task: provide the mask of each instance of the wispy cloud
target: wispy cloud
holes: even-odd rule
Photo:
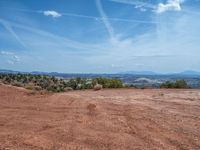
[[[131,57],[134,59],[142,59],[142,58],[146,59],[150,59],[151,57],[151,59],[160,58],[168,58],[178,56],[176,55],[162,54],[158,54],[160,55],[136,55]]]
[[[111,67],[114,68],[123,68],[125,66],[116,64],[111,64]]]
[[[30,51],[29,53],[36,51],[38,51],[38,49],[42,49],[41,52],[45,52],[49,53],[50,51],[54,52],[55,48],[57,51],[61,51],[64,53],[69,56],[76,55],[78,54],[83,56],[84,55],[96,55],[97,51],[100,56],[102,54],[100,53],[105,53],[108,48],[105,44],[102,48],[101,44],[91,44],[84,43],[69,39],[70,38],[60,36],[43,30],[24,25],[14,22],[9,22],[11,21],[3,20],[9,23],[12,26],[23,31],[25,31],[23,35],[22,33],[22,38],[25,43],[26,43],[27,47]]]
[[[157,13],[162,13],[168,11],[180,11],[182,10],[181,5],[185,0],[167,0],[167,2],[166,3],[162,3],[154,4],[147,2],[140,1],[136,0],[111,0],[109,1],[120,3],[126,4],[133,5],[136,7],[134,8],[138,8],[142,11],[146,11],[147,7],[148,8]]]
[[[32,21],[36,21],[36,26],[33,24],[29,25],[28,19],[24,18],[20,20],[10,19],[0,19],[8,23],[11,28],[18,32],[21,40],[26,44],[27,48],[17,53],[21,57],[19,58],[14,55],[5,55],[12,51],[5,51],[0,53],[2,59],[0,59],[0,65],[4,65],[5,59],[6,57],[7,63],[14,64],[12,59],[15,59],[15,63],[21,59],[24,64],[20,66],[31,66],[30,69],[39,70],[45,69],[47,70],[77,72],[77,70],[80,72],[110,72],[124,70],[156,70],[160,71],[184,69],[184,67],[199,68],[199,50],[198,46],[199,38],[199,34],[198,30],[200,23],[197,19],[199,14],[186,12],[190,10],[187,6],[184,6],[184,10],[179,13],[163,13],[163,12],[175,9],[167,9],[162,12],[162,15],[158,15],[154,12],[142,13],[138,12],[133,8],[142,8],[154,11],[158,9],[158,3],[149,3],[153,0],[146,1],[132,0],[107,0],[122,4],[120,5],[115,5],[120,8],[122,7],[121,11],[113,10],[114,16],[116,17],[110,17],[106,14],[107,6],[103,10],[104,2],[106,5],[106,0],[102,0],[97,0],[96,5],[100,15],[99,16],[87,15],[76,13],[58,12],[63,16],[59,21],[60,30],[53,30],[49,28],[39,28],[41,23],[41,27],[52,26],[58,23],[51,20],[45,20],[46,22],[43,20],[36,20],[35,17],[40,15],[45,17],[44,15],[44,11],[32,10],[15,10],[25,12],[23,13],[18,13],[29,16],[33,15]],[[86,39],[83,35],[91,29],[94,34]],[[68,24],[69,20],[76,24],[80,24],[80,26],[71,26],[71,24]],[[78,29],[80,33],[78,36],[71,36],[70,33],[74,34]],[[125,3],[132,7],[123,8]],[[169,1],[161,4],[168,6]],[[94,43],[89,40],[93,38],[96,39]],[[96,34],[101,34],[103,35],[99,38]],[[143,18],[141,19],[130,19],[128,18]],[[117,40],[114,42],[109,42],[113,39]],[[185,63],[187,59],[191,63]],[[69,25],[66,29],[64,25]],[[140,13],[141,17],[136,15]],[[98,66],[102,66],[99,70]],[[115,3],[108,3],[111,5]],[[32,13],[39,13],[36,15]]]
[[[24,47],[26,47],[24,43],[16,33],[13,29],[12,27],[7,21],[0,19],[0,24],[2,24],[5,28],[17,41]]]
[[[20,57],[15,54],[14,52],[8,51],[0,51],[0,57],[4,57],[5,58],[7,63],[10,64],[14,65],[15,64],[20,62],[21,61]]]
[[[86,15],[74,13],[70,13],[64,12],[58,14],[61,14],[61,16],[71,17],[80,18],[91,19],[97,21],[104,21],[108,22],[106,23],[109,27],[110,28],[109,30],[113,32],[114,35],[114,30],[110,22],[110,21],[119,22],[135,23],[150,24],[163,24],[162,22],[150,21],[135,19],[116,18],[112,17],[108,17],[104,11],[103,9],[102,9],[104,13],[106,15],[102,16],[102,15],[99,17],[90,15]],[[44,11],[37,10],[33,10],[21,9],[7,8],[10,9],[18,11],[34,13],[44,14]],[[165,22],[165,24],[170,24],[170,22]],[[118,2],[118,0],[112,0],[110,0],[115,2],[116,1]],[[194,13],[196,12],[192,12],[186,11],[189,13]],[[152,7],[156,9],[158,7],[154,6],[156,7]],[[198,14],[200,13],[195,13]],[[128,2],[127,4],[129,4]],[[102,4],[101,7],[102,8]],[[101,2],[100,3],[101,5]]]
[[[0,51],[0,55],[14,55],[14,53],[13,52],[5,51]]]
[[[119,3],[128,4],[133,5],[136,7],[134,8],[139,8],[143,7],[148,8],[152,8],[152,9],[156,8],[156,6],[150,3],[145,2],[136,0],[109,0],[111,1]]]
[[[101,5],[101,11],[102,9],[104,13],[103,14],[105,15],[103,15],[100,13],[101,16],[100,17],[94,16],[85,15],[73,13],[65,13],[67,12],[62,13],[61,12],[62,16],[74,17],[79,18],[92,19],[96,21],[103,21],[105,25],[107,30],[108,30],[109,35],[115,35],[114,29],[113,28],[110,22],[110,21],[119,22],[137,23],[150,24],[163,24],[162,22],[150,21],[143,20],[133,19],[116,18],[112,17],[108,17],[102,8],[101,4],[100,7]],[[164,24],[170,24],[170,22],[166,23]],[[39,12],[37,11],[36,11],[37,13]]]
[[[111,40],[111,43],[113,40],[113,43],[116,39],[115,35],[114,30],[110,22],[109,21],[107,16],[103,9],[101,2],[101,0],[96,0],[96,2],[97,8],[101,16],[101,18],[110,36]]]
[[[63,16],[61,14],[53,10],[46,10],[48,11],[44,11],[43,14],[46,16],[50,16],[54,18],[57,18]]]
[[[159,3],[157,8],[156,11],[158,13],[162,13],[168,11],[181,11],[181,3],[185,1],[182,0],[168,0],[166,4],[160,3]]]
[[[143,12],[144,12],[148,9],[154,10],[155,8],[156,10],[156,5],[152,4],[151,3],[137,0],[108,0],[113,2],[125,4],[132,5],[137,9],[138,9]]]

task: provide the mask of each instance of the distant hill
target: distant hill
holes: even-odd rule
[[[59,78],[63,78],[67,79],[80,77],[81,78],[95,78],[99,77],[112,78],[120,79],[122,81],[126,84],[132,86],[141,88],[144,87],[152,87],[157,88],[159,87],[161,83],[168,81],[175,82],[173,81],[180,80],[184,80],[193,88],[200,88],[200,72],[187,70],[187,71],[182,72],[178,73],[165,74],[161,74],[150,71],[131,71],[123,72],[115,74],[102,74],[77,73],[68,73],[48,72],[41,72],[37,71],[29,72],[24,72],[9,70],[4,69],[0,69],[0,74],[5,73],[9,73],[13,74],[20,73],[26,74],[41,75],[45,75],[54,76]]]
[[[191,70],[186,70],[186,71],[175,73],[165,73],[167,74],[158,73],[150,71],[129,71],[121,72],[118,74],[122,74],[135,75],[173,75],[188,76],[199,76],[200,74],[200,72]]]
[[[40,71],[25,72],[17,71],[4,69],[0,69],[0,73],[26,73],[35,74],[48,75],[53,76],[68,77],[72,76],[72,75],[76,77],[76,76],[87,77],[95,77],[99,75],[102,76],[107,76],[124,75],[151,75],[149,76],[156,75],[169,75],[192,76],[200,76],[200,72],[191,70],[187,70],[179,73],[170,73],[164,74],[158,73],[151,71],[129,71],[121,72],[114,74],[105,74],[101,73],[103,74],[87,73],[66,73],[50,72],[38,72]]]
[[[200,72],[191,70],[189,70],[185,71],[177,74],[184,75],[200,75]]]
[[[40,74],[45,75],[54,75],[61,74],[63,73],[51,72],[41,72],[37,71],[27,72],[17,71],[2,69],[0,69],[0,73],[14,73],[12,74],[17,73],[25,73],[30,74],[28,73],[38,75]]]
[[[0,69],[0,73],[20,73],[20,71],[16,71],[3,69]]]
[[[159,75],[159,73],[157,73],[150,71],[124,71],[126,72],[121,72],[118,74],[124,74],[137,75]]]

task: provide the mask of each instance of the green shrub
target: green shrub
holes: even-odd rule
[[[117,79],[113,79],[98,77],[100,78],[97,78],[93,79],[92,84],[93,82],[93,86],[97,84],[99,84],[103,86],[103,88],[122,88],[123,86],[123,82],[121,80]]]
[[[34,90],[34,84],[33,83],[29,83],[25,85],[25,88],[29,90]]]
[[[73,91],[73,88],[69,87],[65,87],[64,90],[65,92],[69,91]]]
[[[102,85],[98,84],[96,84],[93,89],[96,91],[101,90],[103,88]]]
[[[190,87],[185,80],[176,80],[176,82],[172,82],[168,81],[164,83],[163,82],[160,86],[160,88],[190,88]]]
[[[23,84],[17,81],[16,81],[12,83],[11,84],[11,85],[19,87],[23,87]]]
[[[177,80],[175,83],[175,88],[190,88],[185,80]]]
[[[57,78],[55,77],[44,75],[21,74],[0,74],[0,81],[5,84],[9,84],[11,85],[23,87],[27,89],[40,91],[43,90],[54,92],[62,92],[68,89],[65,88],[68,87],[69,87],[75,90],[88,89],[92,89],[96,84],[100,84],[104,87],[102,88],[120,88],[124,87],[124,86],[121,80],[117,79],[101,78],[90,79],[84,78],[73,78],[69,80]]]

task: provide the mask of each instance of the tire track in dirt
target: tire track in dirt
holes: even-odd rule
[[[41,94],[30,95],[26,90],[0,85],[0,149],[23,149],[38,150],[43,149],[48,150],[63,149],[106,150],[110,149],[121,150],[126,149],[149,150],[185,150],[200,150],[200,119],[199,121],[200,111],[199,107],[200,105],[199,96],[200,90],[158,90],[116,89],[97,91],[88,90],[82,91],[75,91],[64,93],[39,95]]]

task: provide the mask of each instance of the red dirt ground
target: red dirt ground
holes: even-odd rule
[[[0,150],[73,150],[161,150],[165,149],[170,150],[200,150],[200,90],[176,90],[154,89],[136,90],[138,89],[116,89],[96,91],[89,90],[83,91],[74,91],[65,93],[53,94],[35,94],[26,90],[9,86],[0,85]]]

